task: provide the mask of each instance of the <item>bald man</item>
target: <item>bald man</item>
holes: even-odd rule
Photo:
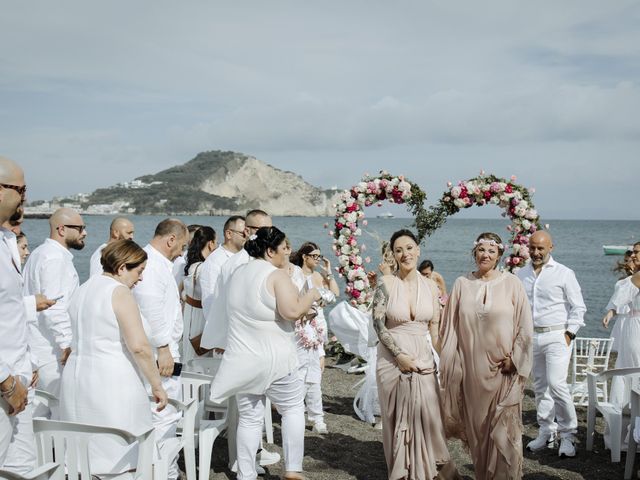
[[[525,287],[532,309],[534,326],[533,345],[533,367],[532,372],[538,422],[540,427],[538,437],[527,444],[527,449],[534,451],[546,448],[554,448],[557,436],[561,439],[558,453],[559,457],[572,457],[576,456],[575,437],[577,430],[577,418],[572,396],[566,381],[572,348],[571,343],[580,327],[584,325],[584,316],[586,309],[578,282],[573,271],[552,259],[553,241],[551,235],[545,231],[537,231],[529,238],[530,263],[516,273]]]
[[[0,226],[0,469],[6,469],[24,475],[35,467],[35,441],[32,428],[32,411],[27,388],[31,379],[31,365],[29,352],[27,323],[22,291],[23,283],[19,267],[13,256],[9,241],[13,234]],[[26,186],[22,169],[11,160],[0,156],[0,224],[8,222],[25,199]]]
[[[57,300],[56,304],[47,310],[38,313],[36,321],[29,323],[31,348],[36,361],[39,373],[38,388],[59,397],[59,386],[62,369],[70,353],[72,337],[70,319],[67,311],[71,299],[79,283],[78,275],[73,263],[73,255],[70,250],[81,250],[84,246],[84,240],[87,234],[83,219],[76,211],[66,208],[59,208],[49,218],[50,236],[32,252],[27,261],[24,271],[24,295],[33,295],[40,293],[53,300]],[[49,415],[48,408],[36,409],[35,415]],[[57,420],[57,410],[52,410],[51,417]]]
[[[103,250],[108,244],[118,240],[133,240],[135,231],[134,224],[128,219],[124,217],[115,217],[111,223],[110,228],[110,233],[108,241],[102,244],[95,250],[90,259],[90,276],[98,275],[103,273],[101,261],[101,255]]]

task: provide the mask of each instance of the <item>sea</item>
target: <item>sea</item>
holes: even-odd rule
[[[587,309],[584,326],[579,336],[605,337],[610,333],[601,326],[602,315],[619,275],[612,270],[622,256],[605,256],[602,246],[607,244],[624,245],[637,241],[640,234],[640,221],[594,220],[547,220],[554,242],[553,258],[573,269],[581,286]],[[507,242],[509,236],[507,229],[509,222],[503,219],[452,218],[440,229],[426,239],[421,246],[422,259],[429,259],[435,264],[435,270],[441,273],[450,289],[456,278],[474,269],[474,264],[471,251],[475,238],[482,232],[496,232]],[[337,266],[337,260],[333,253],[331,232],[333,225],[333,217],[274,217],[273,224],[286,233],[295,249],[305,241],[313,241],[319,245],[324,255],[329,258],[333,267]],[[361,227],[363,231],[358,243],[367,246],[363,256],[371,257],[367,269],[376,269],[380,261],[380,240],[388,239],[395,230],[412,227],[413,218],[378,218],[367,218],[368,225]],[[75,265],[82,283],[88,278],[90,256],[96,248],[107,240],[112,216],[84,216],[88,233],[83,250],[73,252]],[[129,216],[135,225],[135,239],[142,247],[149,241],[158,222],[165,218],[160,216]],[[47,219],[26,219],[22,227],[28,238],[31,250],[44,241],[49,232]],[[180,218],[187,224],[211,225],[219,235],[227,217],[207,216],[185,216]],[[342,289],[345,284],[339,279]]]

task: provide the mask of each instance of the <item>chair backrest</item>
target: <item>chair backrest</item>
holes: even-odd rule
[[[184,370],[195,373],[199,373],[209,375],[212,377],[216,375],[222,361],[222,356],[214,356],[212,357],[198,357],[191,360],[186,364]]]
[[[56,463],[48,463],[37,468],[25,475],[21,475],[16,473],[3,470],[0,469],[0,480],[35,480],[64,479],[64,468],[60,465]]]
[[[573,367],[570,383],[574,384],[585,380],[587,372],[599,373],[609,368],[609,360],[614,338],[592,338],[578,337],[573,341],[572,360]]]
[[[54,395],[50,393],[43,390],[36,389],[35,392],[34,403],[42,405],[50,409],[53,407],[58,407],[59,403],[58,398]]]
[[[69,479],[91,480],[91,476],[89,456],[89,441],[97,435],[111,438],[125,445],[130,445],[138,441],[138,462],[135,477],[147,480],[151,480],[153,473],[153,466],[154,432],[152,428],[138,437],[124,430],[101,426],[34,418],[33,425],[37,445],[38,461],[40,465],[54,461],[66,466]]]
[[[629,368],[623,368],[606,370],[598,373],[592,372],[587,372],[587,379],[590,403],[593,395],[593,403],[598,406],[600,402],[597,394],[595,394],[597,387],[597,383],[602,382],[606,385],[608,380],[614,377],[626,377],[632,381],[632,383],[637,382],[640,377],[640,367],[633,367]]]

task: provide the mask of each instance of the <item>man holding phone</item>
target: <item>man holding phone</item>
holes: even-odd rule
[[[79,284],[79,278],[73,262],[72,250],[82,250],[87,232],[82,216],[70,208],[59,208],[49,218],[50,236],[30,254],[24,269],[24,296],[40,294],[57,302],[51,307],[38,313],[35,320],[29,320],[30,344],[38,369],[38,388],[46,391],[58,397],[60,380],[62,370],[71,351],[70,347],[72,338],[70,318],[68,314],[68,305]],[[34,416],[49,416],[53,419],[57,419],[57,408],[52,408],[50,413],[46,407],[41,406],[34,412]]]
[[[185,250],[189,237],[186,225],[181,220],[169,218],[158,223],[152,240],[144,248],[148,256],[147,264],[143,274],[143,279],[133,288],[133,293],[138,303],[143,320],[149,327],[148,336],[150,344],[156,349],[158,367],[162,380],[162,385],[170,398],[181,400],[181,384],[179,376],[180,362],[179,345],[183,330],[183,319],[178,288],[173,275],[173,262]],[[159,413],[152,408],[153,425],[156,431],[156,440],[160,443],[175,436],[177,424],[181,417],[174,407],[169,405]],[[171,465],[168,478],[176,479],[179,473],[176,458]]]

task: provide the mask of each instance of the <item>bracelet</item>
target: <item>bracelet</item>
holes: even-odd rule
[[[10,388],[5,391],[1,392],[0,395],[5,398],[10,398],[14,393],[16,389],[17,385],[16,377],[14,375],[12,378],[13,382]]]

